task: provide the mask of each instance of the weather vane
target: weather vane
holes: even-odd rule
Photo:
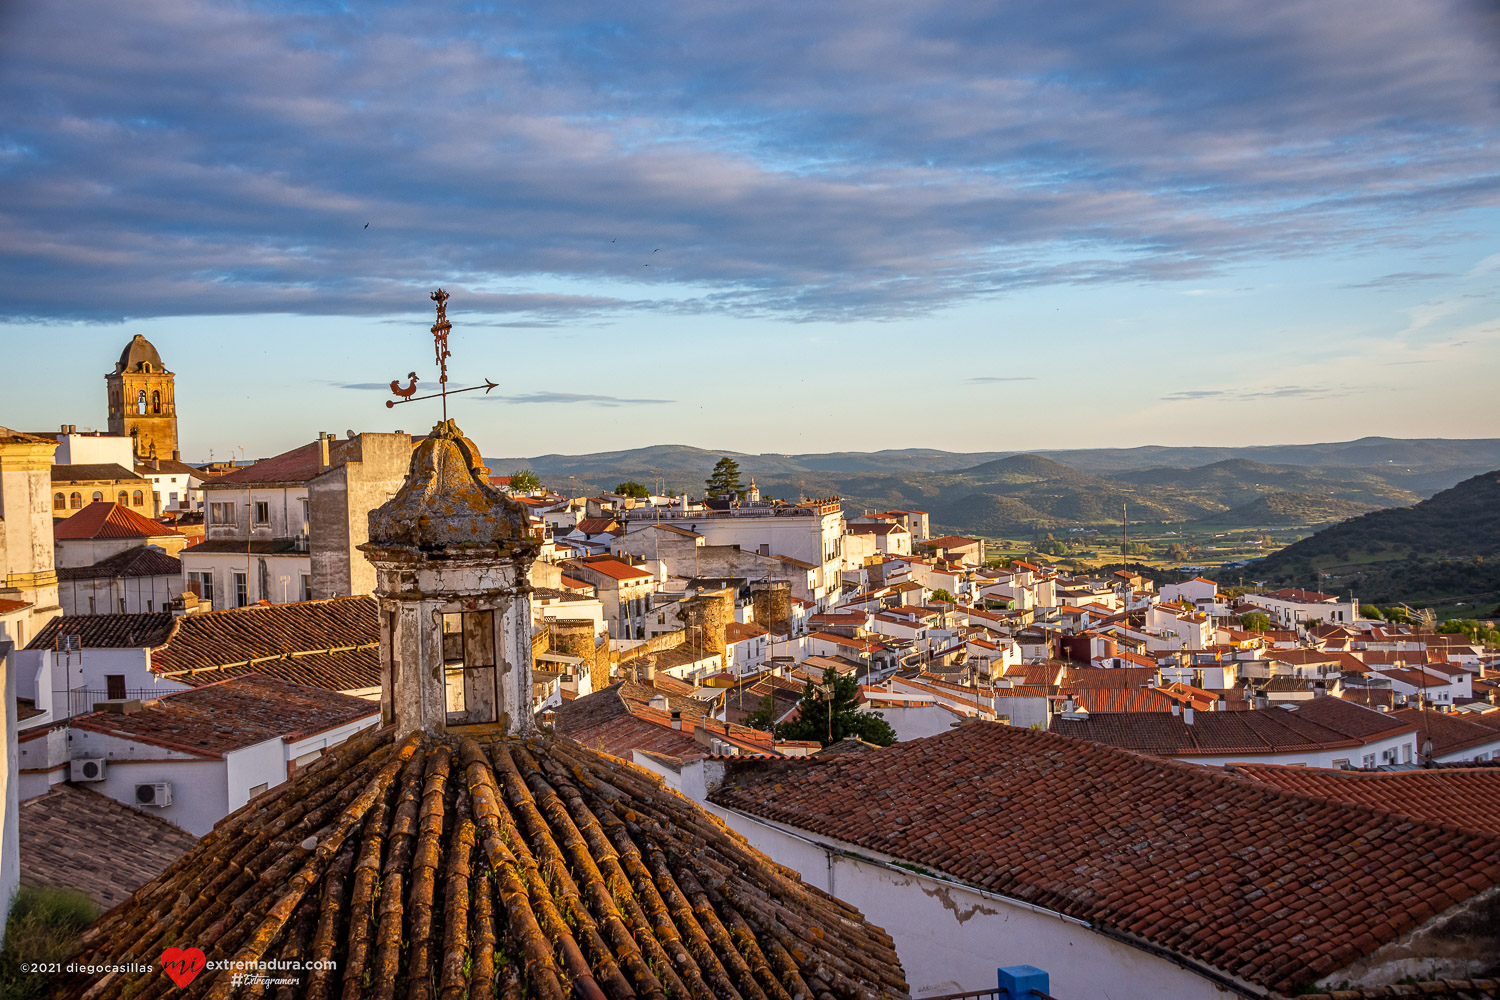
[[[402,403],[435,398],[442,398],[443,420],[447,420],[446,400],[449,395],[483,388],[486,394],[498,384],[486,379],[483,384],[455,390],[447,390],[448,377],[446,362],[451,353],[448,348],[448,339],[452,324],[446,319],[446,303],[450,296],[441,288],[431,293],[430,298],[436,303],[437,319],[431,330],[434,340],[435,360],[440,372],[439,380],[440,392],[423,396],[415,396],[418,384],[418,375],[413,371],[408,374],[409,384],[403,388],[397,379],[389,383],[392,393],[402,398],[385,402],[388,409]]]

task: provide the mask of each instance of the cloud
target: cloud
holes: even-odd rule
[[[1025,0],[1000,8],[869,0],[774,6],[643,4],[378,5],[353,16],[341,5],[229,4],[181,0],[146,5],[83,0],[70,4],[16,4],[0,37],[0,99],[11,112],[0,141],[0,317],[89,320],[233,313],[384,316],[423,310],[428,289],[444,283],[467,311],[519,329],[640,312],[838,320],[914,316],[1031,287],[1207,280],[1243,262],[1407,247],[1500,196],[1500,145],[1494,105],[1500,74],[1479,5],[1453,0],[1371,7],[1362,0],[1297,0],[1266,10],[1231,0],[1164,0],[1125,7],[1103,0],[1068,6]],[[493,292],[566,284],[579,294]]]
[[[982,384],[1014,382],[1029,381],[1035,381],[1037,377],[1031,376],[1017,376],[1009,377],[987,376],[982,376],[978,377],[972,377],[965,380],[970,383],[978,383]]]
[[[1435,272],[1396,272],[1367,280],[1363,282],[1341,285],[1347,289],[1381,289],[1401,287],[1428,281],[1454,277],[1451,273]]]
[[[378,383],[369,382],[359,383],[344,383],[330,382],[330,384],[342,389],[379,391],[391,393],[390,382]],[[440,382],[419,382],[416,387],[419,392],[440,392]],[[450,383],[450,391],[456,391],[465,387],[458,383]],[[403,378],[399,382],[409,384],[409,379]]]
[[[1259,388],[1232,388],[1183,390],[1160,397],[1165,401],[1185,401],[1205,399],[1246,400],[1274,398],[1323,398],[1344,395],[1350,390],[1344,386],[1297,386],[1293,385]]]
[[[523,404],[581,404],[587,404],[606,407],[613,407],[629,405],[644,405],[667,404],[674,400],[646,398],[628,398],[597,394],[582,394],[552,391],[542,391],[515,395],[485,395],[479,398],[486,400]]]

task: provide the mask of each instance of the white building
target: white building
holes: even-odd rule
[[[1242,601],[1263,609],[1272,620],[1283,629],[1292,629],[1313,623],[1336,624],[1351,624],[1360,619],[1358,602],[1352,598],[1343,600],[1331,595],[1291,588],[1271,592],[1243,595]]]
[[[126,804],[149,811],[197,836],[205,836],[220,819],[321,756],[324,751],[379,721],[379,705],[370,701],[251,674],[181,692],[141,706],[74,717],[70,724],[69,767],[71,779]],[[31,740],[23,750],[23,766],[30,766],[33,750],[40,751],[43,741]]]

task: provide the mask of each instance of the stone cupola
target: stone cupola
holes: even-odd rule
[[[532,711],[531,611],[528,572],[540,545],[530,534],[526,510],[488,485],[479,452],[451,420],[444,420],[414,450],[406,479],[394,497],[368,515],[369,541],[360,547],[377,571],[376,595],[381,613],[382,716],[401,735],[415,731],[442,733],[450,726],[489,724],[512,736],[530,732]]]

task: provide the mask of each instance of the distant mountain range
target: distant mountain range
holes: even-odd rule
[[[1255,565],[1252,573],[1259,579],[1342,593],[1352,590],[1360,600],[1381,603],[1399,601],[1432,605],[1452,604],[1462,600],[1484,611],[1500,602],[1500,470],[1470,478],[1416,505],[1370,512],[1332,525],[1275,553]]]
[[[701,494],[709,470],[722,455],[730,455],[765,494],[788,497],[840,495],[849,511],[915,507],[928,511],[935,528],[1003,537],[1118,524],[1122,504],[1128,504],[1132,523],[1200,524],[1206,527],[1313,526],[1379,508],[1412,505],[1435,492],[1500,465],[1500,439],[1467,440],[1366,438],[1351,442],[1235,448],[1144,448],[962,454],[926,449],[786,455],[715,452],[676,444],[587,455],[487,459],[498,475],[529,467],[549,486],[568,493],[604,491],[627,479],[669,492]]]

